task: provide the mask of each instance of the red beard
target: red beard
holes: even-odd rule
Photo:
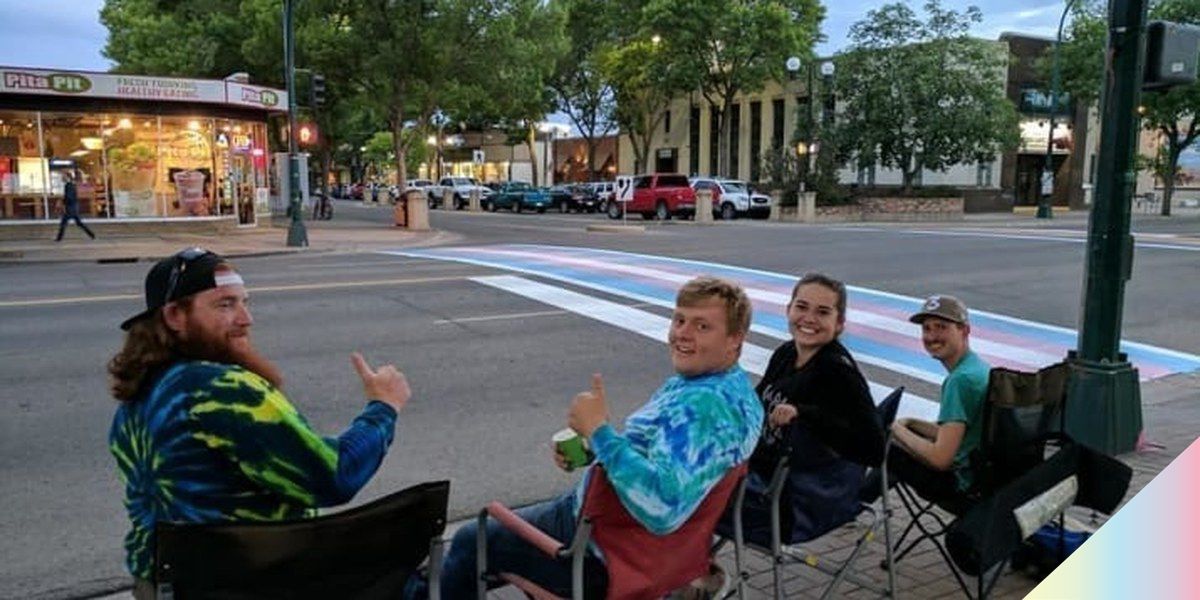
[[[213,334],[196,326],[189,320],[186,338],[179,341],[179,351],[186,358],[238,365],[264,378],[276,388],[282,389],[283,376],[278,367],[254,348],[248,333],[244,335],[231,338],[220,334]]]

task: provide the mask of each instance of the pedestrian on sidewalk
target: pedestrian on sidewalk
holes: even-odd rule
[[[123,347],[108,363],[112,394],[119,402],[109,434],[109,449],[116,459],[131,527],[125,539],[126,566],[135,579],[134,596],[139,600],[154,597],[155,526],[160,521],[186,522],[269,521],[305,518],[316,508],[348,503],[376,472],[392,442],[398,413],[412,395],[405,376],[390,364],[373,369],[358,352],[351,355],[352,363],[362,382],[367,405],[339,437],[319,436],[283,393],[280,370],[253,346],[247,293],[242,278],[222,256],[194,247],[156,263],[145,280],[146,309],[120,325],[128,333]]]
[[[69,221],[73,219],[78,226],[92,239],[96,238],[95,234],[81,221],[79,214],[79,204],[77,191],[77,187],[74,180],[78,174],[74,176],[68,171],[63,173],[64,183],[64,213],[60,220],[57,236],[55,241],[58,242],[62,241],[65,229]]]

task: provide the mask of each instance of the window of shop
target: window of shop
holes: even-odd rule
[[[49,164],[41,148],[40,121],[36,112],[0,111],[0,208],[3,212],[3,218],[42,218],[45,214],[49,189]]]

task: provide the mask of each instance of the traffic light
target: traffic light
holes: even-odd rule
[[[318,126],[314,123],[303,123],[298,125],[297,140],[300,145],[307,146],[312,146],[318,144]]]
[[[324,105],[326,99],[325,95],[326,91],[325,78],[322,74],[313,73],[311,81],[311,100],[310,104],[314,107]]]

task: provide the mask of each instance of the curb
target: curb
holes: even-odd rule
[[[586,231],[600,233],[645,233],[646,227],[642,225],[619,225],[597,224],[586,225]]]

